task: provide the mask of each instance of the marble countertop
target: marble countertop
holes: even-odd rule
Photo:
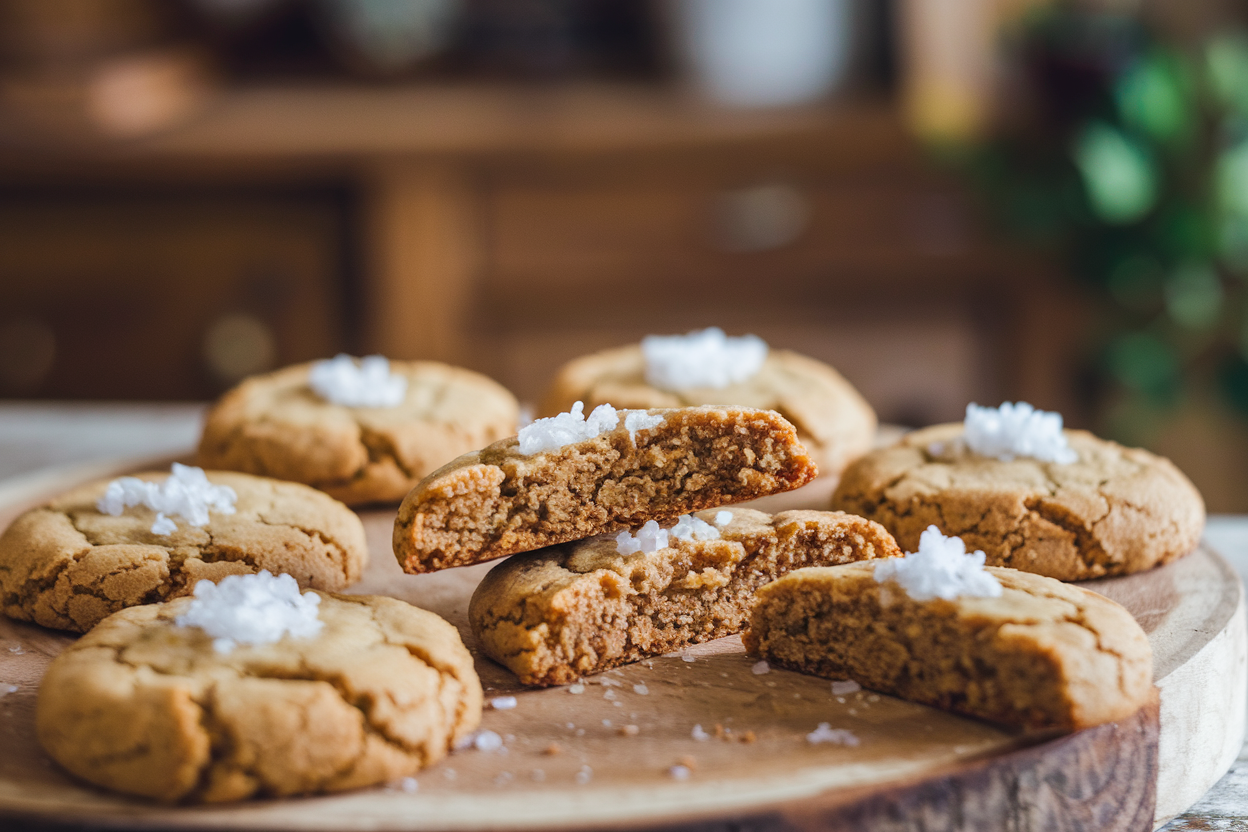
[[[0,402],[0,483],[47,469],[126,457],[157,457],[191,453],[199,434],[205,406],[201,404],[44,403]],[[1229,772],[1191,809],[1162,828],[1166,832],[1208,831],[1229,832],[1248,830],[1248,742]],[[1205,536],[1209,545],[1229,560],[1242,578],[1248,582],[1248,515],[1215,515],[1208,519]]]

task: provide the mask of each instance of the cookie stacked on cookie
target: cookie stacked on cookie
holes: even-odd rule
[[[787,512],[775,516],[723,506],[801,487],[818,473],[792,425],[775,411],[733,405],[620,411],[602,404],[587,416],[578,401],[569,412],[536,422],[513,437],[456,460],[420,483],[402,502],[394,529],[394,552],[407,572],[420,573],[517,554],[491,571],[473,595],[469,619],[486,653],[514,671],[526,684],[564,684],[579,676],[739,631],[755,589],[797,567],[900,555],[891,537],[873,522],[834,512]]]

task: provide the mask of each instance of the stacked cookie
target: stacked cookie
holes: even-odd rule
[[[582,675],[740,631],[755,589],[795,568],[900,555],[892,538],[873,522],[835,512],[788,512],[774,516],[722,506],[797,488],[813,480],[818,472],[790,423],[774,411],[729,405],[619,411],[605,403],[586,417],[579,401],[568,413],[536,421],[518,435],[456,460],[420,483],[401,504],[394,529],[394,550],[405,571],[418,573],[518,554],[491,571],[472,598],[469,619],[486,653],[513,670],[526,684],[565,684]]]

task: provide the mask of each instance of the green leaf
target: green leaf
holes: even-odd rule
[[[1111,224],[1129,224],[1144,217],[1155,205],[1158,193],[1158,174],[1151,156],[1117,129],[1103,122],[1097,121],[1089,124],[1080,135],[1074,151],[1074,158],[1080,172],[1094,213],[1104,222]]]
[[[1248,116],[1248,35],[1241,32],[1222,34],[1212,39],[1207,45],[1205,55],[1207,76],[1215,95],[1224,106],[1236,109]]]
[[[1219,203],[1222,208],[1229,213],[1248,217],[1248,139],[1238,145],[1222,153],[1216,163],[1215,177]]]
[[[1220,279],[1215,270],[1205,263],[1187,263],[1177,268],[1165,283],[1165,301],[1167,313],[1178,324],[1191,330],[1207,330],[1217,323],[1221,314],[1224,297],[1224,290]]]
[[[1178,355],[1173,347],[1150,333],[1135,332],[1120,336],[1110,344],[1107,356],[1108,367],[1112,375],[1126,387],[1143,392],[1159,392],[1170,386],[1178,373],[1179,365]]]
[[[1189,135],[1195,125],[1196,117],[1192,107],[1193,93],[1189,72],[1179,56],[1157,51],[1139,61],[1122,76],[1114,93],[1124,121],[1127,125],[1163,143],[1173,142]]]

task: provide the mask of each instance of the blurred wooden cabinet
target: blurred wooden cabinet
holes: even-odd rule
[[[197,122],[160,136],[107,147],[11,150],[0,156],[0,182],[34,195],[63,187],[161,188],[167,196],[128,204],[0,200],[0,303],[52,319],[61,351],[41,395],[200,397],[220,387],[205,362],[205,346],[256,337],[238,322],[250,316],[270,328],[278,364],[347,349],[452,361],[487,372],[532,401],[556,367],[574,355],[660,333],[716,324],[829,360],[858,385],[886,419],[920,422],[957,417],[967,401],[1024,396],[1045,407],[1069,406],[1069,320],[1055,282],[984,240],[965,192],[934,172],[888,105],[876,103],[773,112],[719,111],[670,91],[631,87],[437,88],[380,90],[258,90],[230,94]],[[121,386],[119,367],[139,381]],[[236,327],[211,330],[223,315]],[[215,188],[236,196],[208,198]]]

